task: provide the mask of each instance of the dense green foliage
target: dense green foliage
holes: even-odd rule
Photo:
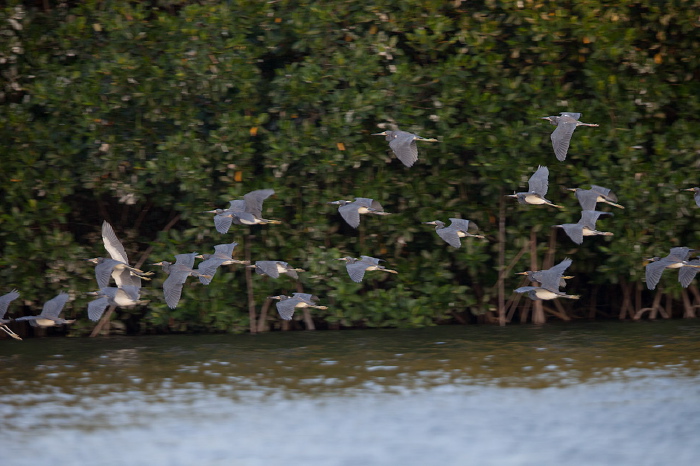
[[[239,259],[248,246],[253,260],[283,260],[308,271],[300,276],[304,290],[318,295],[328,311],[312,311],[318,326],[418,326],[488,317],[496,311],[499,262],[499,219],[504,211],[506,223],[503,264],[508,265],[528,243],[535,228],[540,254],[574,259],[568,291],[582,295],[581,301],[565,303],[568,316],[588,316],[590,311],[617,316],[623,297],[643,288],[644,257],[666,254],[670,246],[695,246],[698,209],[684,188],[694,186],[700,148],[700,52],[696,11],[685,2],[611,2],[384,0],[375,2],[237,1],[225,2],[92,0],[83,2],[12,2],[0,11],[0,130],[3,142],[0,191],[0,294],[19,287],[23,303],[11,308],[11,314],[36,312],[44,301],[64,289],[73,294],[66,313],[81,319],[74,329],[87,328],[85,291],[95,290],[93,265],[82,259],[106,255],[99,234],[103,218],[112,223],[134,262],[169,260],[180,252],[208,253],[216,243],[239,241]],[[134,331],[159,328],[246,331],[249,325],[244,269],[230,265],[207,288],[191,278],[178,308],[169,311],[162,299],[160,270],[144,292],[149,305],[117,313]],[[626,208],[598,225],[616,236],[586,239],[579,248],[551,225],[578,221],[579,205],[566,187],[587,187],[592,183],[612,188]],[[265,202],[265,217],[283,221],[282,225],[232,228],[226,236],[216,232],[209,211],[260,188],[274,188],[277,194]],[[555,160],[549,138],[553,126],[537,118],[574,110],[601,127],[577,129],[565,162]],[[391,154],[384,139],[370,134],[393,126],[441,141],[421,144],[418,162],[409,170]],[[461,217],[475,221],[489,241],[465,240],[461,249],[449,248],[423,221]],[[522,190],[539,164],[550,168],[550,199],[567,209],[521,206],[503,195]],[[358,196],[376,198],[392,216],[364,218],[358,231],[349,228],[328,201]],[[363,254],[383,258],[399,275],[368,273],[363,284],[351,283],[338,257]],[[253,276],[257,306],[269,295],[295,292],[298,286],[287,276],[276,280]],[[669,271],[659,287],[671,298],[681,297],[681,288]],[[637,291],[635,311],[650,304],[656,293]],[[512,273],[505,277],[506,298],[521,282]],[[513,272],[530,269],[529,251],[513,266]],[[276,313],[269,313],[270,324],[279,327]]]

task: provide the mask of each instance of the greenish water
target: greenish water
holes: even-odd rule
[[[254,465],[287,464],[322,465],[417,464],[696,464],[700,449],[696,437],[700,427],[700,324],[696,321],[678,321],[494,327],[485,326],[443,327],[418,330],[376,330],[329,332],[298,332],[252,335],[111,337],[92,339],[53,338],[0,342],[0,427],[4,442],[3,464],[231,464]]]

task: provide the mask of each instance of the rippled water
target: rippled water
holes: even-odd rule
[[[653,322],[493,327],[484,326],[446,327],[417,330],[377,330],[330,332],[297,332],[256,335],[120,337],[89,339],[0,340],[0,431],[2,435],[1,465],[87,464],[100,465],[182,465],[199,464],[272,465],[550,465],[575,464],[696,465],[700,454],[700,324],[696,321]]]

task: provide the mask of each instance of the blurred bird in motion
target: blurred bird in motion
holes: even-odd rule
[[[291,320],[294,314],[296,308],[314,308],[323,310],[328,309],[326,306],[317,305],[318,297],[307,293],[294,293],[292,297],[283,295],[275,296],[270,296],[269,299],[275,299],[280,301],[276,305],[280,317],[285,320]]]
[[[566,188],[566,189],[574,192],[578,200],[582,210],[595,210],[597,203],[602,202],[623,209],[625,208],[617,202],[617,196],[609,189],[592,184],[591,189],[587,190],[579,188]]]
[[[461,243],[460,238],[467,237],[471,237],[485,239],[484,235],[473,234],[468,231],[470,227],[474,230],[478,229],[475,223],[468,221],[470,220],[455,218],[449,218],[451,222],[449,226],[445,226],[445,223],[439,220],[436,220],[428,222],[423,222],[423,224],[434,225],[437,234],[446,242],[450,245],[456,248],[461,248]]]
[[[140,288],[130,285],[126,285],[122,288],[110,287],[103,288],[99,291],[86,293],[89,295],[97,296],[98,298],[88,303],[88,316],[91,321],[99,321],[107,307],[110,306],[128,307],[137,304],[140,298]]]
[[[338,211],[343,218],[351,227],[356,228],[360,225],[360,214],[390,215],[386,212],[378,201],[368,198],[364,198],[358,197],[354,201],[342,200],[328,202],[328,204],[339,205]]]
[[[347,257],[339,258],[338,260],[346,262],[346,269],[351,279],[355,282],[360,283],[362,280],[366,271],[372,271],[377,270],[394,274],[399,274],[394,270],[390,270],[378,263],[383,260],[368,256],[361,256],[360,260],[352,257]]]
[[[551,137],[552,144],[556,158],[560,161],[565,161],[572,136],[575,129],[579,126],[587,126],[596,127],[600,125],[580,122],[579,119],[582,115],[581,113],[561,112],[559,116],[553,116],[541,117],[541,119],[547,120],[553,125],[558,127],[552,132]]]
[[[280,224],[281,222],[277,220],[264,219],[262,216],[262,207],[263,201],[275,193],[274,189],[264,189],[250,192],[244,195],[242,200],[234,200],[230,201],[230,206],[226,209],[216,209],[202,212],[204,213],[215,213],[214,219],[215,227],[218,232],[224,234],[228,232],[232,224],[241,225],[272,224]]]
[[[199,279],[203,284],[207,285],[210,283],[218,268],[223,265],[237,264],[248,265],[250,261],[243,261],[232,258],[233,251],[238,244],[236,241],[228,244],[221,244],[213,246],[215,250],[214,254],[201,254],[196,257],[204,260],[198,266],[198,270],[199,270],[206,275],[199,275]]]
[[[194,263],[198,253],[194,252],[192,253],[175,255],[176,262],[172,263],[167,261],[163,261],[151,264],[161,266],[165,272],[169,275],[163,284],[164,295],[166,303],[172,310],[178,305],[184,284],[189,276],[193,276],[198,277],[203,276],[211,280],[211,275],[205,275],[202,271],[193,269]]]
[[[558,208],[562,208],[564,207],[554,204],[545,198],[548,190],[548,181],[549,171],[547,167],[543,166],[539,166],[535,173],[530,178],[528,182],[528,191],[516,193],[511,195],[507,195],[507,197],[512,197],[517,199],[520,204],[541,205],[549,205]]]
[[[418,159],[418,150],[416,141],[431,142],[437,142],[437,139],[428,138],[424,138],[415,134],[398,130],[393,131],[385,131],[371,135],[376,135],[385,136],[386,141],[388,141],[390,147],[399,160],[406,166],[411,168]]]
[[[19,336],[6,325],[12,321],[9,319],[3,319],[11,302],[20,296],[20,293],[15,288],[8,293],[0,297],[0,328],[7,334],[11,337],[18,340],[23,340]]]
[[[41,313],[37,316],[26,316],[15,319],[15,321],[27,321],[34,327],[50,327],[74,323],[76,320],[68,320],[58,317],[69,298],[69,294],[63,292],[45,303]]]
[[[262,275],[266,275],[276,279],[282,273],[286,274],[295,279],[299,279],[297,272],[305,272],[304,269],[290,267],[287,262],[279,261],[256,261],[255,264],[249,265],[247,267],[255,269],[256,273]]]
[[[582,211],[580,220],[574,224],[564,224],[554,225],[554,227],[558,227],[563,229],[573,242],[580,245],[583,241],[583,237],[588,236],[594,236],[598,235],[605,236],[613,236],[613,232],[604,232],[596,229],[596,225],[598,218],[602,215],[613,215],[612,213],[599,211],[586,210]]]
[[[700,268],[700,262],[690,261],[688,260],[691,253],[696,250],[686,247],[675,247],[670,249],[669,254],[663,258],[657,257],[650,258],[645,270],[645,279],[648,290],[654,290],[660,279],[665,269],[679,269],[679,280],[684,287],[683,282],[689,284],[694,277],[695,273],[686,275],[681,275],[681,270],[686,267],[695,269]]]

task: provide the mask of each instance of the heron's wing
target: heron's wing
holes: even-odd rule
[[[196,253],[189,253],[187,254],[181,254],[175,255],[176,260],[175,265],[181,265],[190,269],[193,269],[196,256]]]
[[[558,292],[559,291],[561,275],[551,271],[551,268],[539,274],[538,278],[541,288],[544,288],[550,291]]]
[[[277,263],[277,261],[258,261],[255,263],[256,267],[256,272],[267,275],[273,278],[279,278],[279,273]]]
[[[364,277],[365,271],[367,267],[367,263],[365,263],[361,262],[350,263],[346,264],[346,268],[351,279],[355,282],[360,283]]]
[[[454,229],[450,227],[440,229],[436,229],[437,234],[446,242],[450,245],[456,248],[461,248],[461,242],[458,234],[458,230]]]
[[[89,319],[96,322],[101,318],[105,310],[109,304],[109,298],[104,296],[89,302],[88,305],[88,315]]]
[[[596,192],[598,193],[609,200],[613,202],[617,202],[618,200],[616,195],[608,188],[603,187],[595,185],[591,185],[591,190]]]
[[[538,194],[543,197],[545,197],[547,193],[548,189],[548,181],[549,171],[547,167],[543,166],[539,166],[535,173],[531,176],[528,183],[529,185],[529,192]]]
[[[381,212],[385,211],[384,210],[381,204],[377,201],[372,199],[370,204],[370,208],[377,211]]]
[[[105,288],[109,286],[109,281],[115,266],[121,262],[111,259],[103,258],[103,260],[95,266],[95,274],[97,283],[99,288]],[[128,269],[126,272],[128,273]]]
[[[245,211],[253,215],[258,217],[262,217],[262,207],[263,201],[275,193],[274,189],[264,189],[250,192],[244,195],[245,207]]]
[[[608,214],[610,213],[592,210],[583,210],[581,214],[581,218],[579,222],[583,227],[587,227],[594,230],[598,219],[601,215]]]
[[[237,242],[233,242],[229,244],[222,244],[214,246],[215,250],[215,254],[227,258],[231,258],[234,249],[238,244]]]
[[[217,270],[225,260],[225,259],[214,257],[210,257],[210,258],[202,262],[198,265],[197,270],[200,274],[198,278],[199,278],[200,282],[206,285],[210,284],[212,279],[215,274]],[[207,275],[207,277],[202,275]]]
[[[592,190],[579,190],[575,193],[582,209],[583,210],[595,210],[597,202],[598,193]]]
[[[188,271],[173,271],[163,283],[164,297],[167,305],[172,309],[176,307],[180,299],[184,283],[190,274]]]
[[[363,256],[365,255],[361,256],[361,261],[371,265],[379,265],[380,259],[369,256]]]
[[[687,247],[675,247],[671,248],[668,256],[665,257],[669,258],[678,259],[679,261],[683,261],[688,259],[691,249]]]
[[[573,242],[577,244],[582,244],[583,240],[583,226],[580,222],[576,224],[566,224],[560,225]]]
[[[573,120],[578,120],[581,118],[582,114],[583,113],[565,112],[560,112],[560,115],[564,117],[567,117],[575,119]]]
[[[575,119],[561,118],[556,128],[552,133],[551,136],[552,145],[557,159],[561,161],[565,160],[566,158],[572,135],[577,125]]]
[[[313,304],[314,302],[318,300],[319,299],[315,296],[311,294],[307,293],[294,293],[293,296],[294,297],[298,298],[302,301],[304,301],[310,304]]]
[[[450,218],[451,223],[449,227],[450,228],[454,228],[461,231],[468,232],[469,227],[470,225],[470,221],[466,219]]]
[[[665,268],[674,261],[669,260],[666,258],[661,259],[647,264],[645,271],[645,278],[646,284],[648,289],[653,290],[659,282]]]
[[[102,237],[104,245],[111,258],[128,264],[128,258],[125,250],[115,233],[112,227],[107,221],[103,221],[102,228]]]
[[[572,263],[572,259],[568,258],[565,258],[564,260],[549,269],[547,269],[548,272],[561,276],[565,271]]]
[[[11,301],[15,300],[21,294],[14,288],[12,291],[0,297],[0,318],[3,318]]]
[[[231,212],[224,211],[220,214],[216,214],[214,217],[214,221],[215,227],[218,232],[223,234],[227,233],[231,226],[233,220]]]
[[[281,318],[285,320],[290,320],[293,316],[296,305],[302,300],[294,297],[288,299],[279,301],[276,305],[279,314]]]
[[[127,298],[133,301],[138,301],[140,298],[140,288],[135,286],[128,286],[128,285],[118,289],[115,293],[115,298],[116,300],[116,295],[121,293],[125,294]]]
[[[116,268],[112,270],[112,277],[115,281],[116,285],[120,288],[126,286],[134,286],[140,288],[141,286],[141,280],[138,275],[133,274],[129,269],[123,268]]]
[[[69,298],[69,294],[63,292],[58,295],[45,303],[42,310],[40,316],[48,318],[58,318],[58,317]]]
[[[678,275],[678,279],[681,284],[686,289],[694,279],[700,268],[694,267],[680,267]],[[700,265],[700,260],[694,260],[689,263],[695,265]]]
[[[358,197],[350,204],[354,204],[360,207],[372,208],[372,203],[373,205],[374,200],[370,198]]]
[[[244,212],[246,208],[246,204],[245,200],[231,200],[230,204],[228,209],[225,209],[229,212]]]
[[[339,207],[338,211],[343,218],[351,227],[356,228],[360,225],[360,215],[358,210],[360,206],[355,203],[351,203],[346,205]]]
[[[515,292],[520,293],[525,293],[536,290],[537,288],[538,287],[530,286],[523,286],[525,287],[520,287],[514,290]]]
[[[418,152],[414,137],[414,134],[402,131],[395,131],[393,134],[393,138],[388,144],[397,157],[405,166],[410,167],[418,160]]]

